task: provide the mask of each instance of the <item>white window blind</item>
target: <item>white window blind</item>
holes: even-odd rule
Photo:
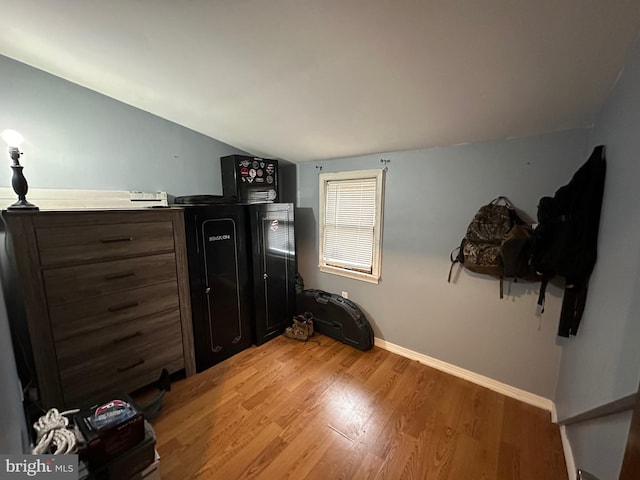
[[[368,273],[372,273],[374,250],[374,230],[376,219],[376,177],[355,179],[327,181],[325,191],[325,208],[323,248],[323,262],[327,265]]]

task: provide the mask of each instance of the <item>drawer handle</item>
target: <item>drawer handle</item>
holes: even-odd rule
[[[142,331],[137,331],[134,333],[129,335],[113,340],[114,345],[115,344],[118,344],[127,340],[135,338],[142,335],[143,334]]]
[[[135,307],[139,305],[139,301],[134,301],[129,303],[108,307],[108,311],[111,312],[115,312]]]
[[[118,237],[114,237],[102,239],[100,239],[101,244],[102,243],[112,243],[123,242],[132,241],[134,237],[128,236],[120,236]]]
[[[105,275],[104,278],[106,280],[112,280],[135,276],[135,272],[123,272],[125,273],[120,273]]]
[[[134,363],[125,367],[118,367],[117,370],[120,373],[122,373],[129,370],[134,368],[145,363],[145,362],[142,358]]]

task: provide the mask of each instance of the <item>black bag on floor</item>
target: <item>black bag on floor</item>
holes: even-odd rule
[[[303,290],[297,297],[297,313],[302,314],[309,311],[313,316],[313,323],[315,331],[333,338],[363,351],[371,349],[374,344],[374,336],[370,323],[357,305],[341,296],[320,290]]]

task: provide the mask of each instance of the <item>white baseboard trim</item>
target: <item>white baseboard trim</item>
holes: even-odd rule
[[[421,363],[449,374],[456,376],[504,395],[548,411],[553,413],[556,410],[552,400],[512,386],[503,383],[490,378],[414,351],[408,349],[376,337],[375,340],[375,345],[383,349],[410,359],[415,360]]]
[[[568,480],[576,480],[577,476],[577,471],[572,451],[571,445],[568,438],[565,425],[562,425],[559,427],[564,454],[568,475]]]
[[[568,480],[577,480],[577,472],[571,446],[566,431],[566,426],[562,425],[559,425],[559,428],[561,439],[564,455],[568,476]],[[552,403],[551,419],[554,424],[558,424],[558,418],[557,409],[555,403]]]

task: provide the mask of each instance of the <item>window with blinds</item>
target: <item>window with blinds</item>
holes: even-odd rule
[[[336,174],[320,174],[320,269],[325,272],[334,273],[377,283],[380,277],[380,261],[383,170],[368,170],[355,172],[344,172]]]

